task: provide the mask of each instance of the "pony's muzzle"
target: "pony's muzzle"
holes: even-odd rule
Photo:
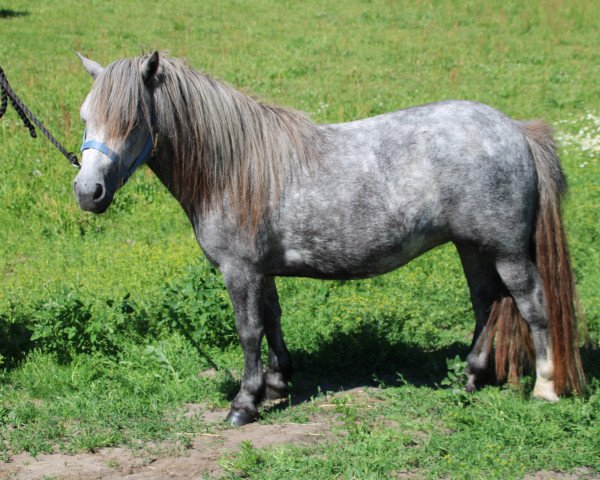
[[[106,188],[104,184],[100,183],[74,180],[74,190],[76,198],[81,209],[95,213],[103,213],[108,207],[112,201],[112,197]]]

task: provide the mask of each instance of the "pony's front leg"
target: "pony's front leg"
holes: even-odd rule
[[[238,333],[244,356],[244,372],[240,390],[232,402],[231,409],[226,419],[232,425],[241,426],[254,421],[258,418],[258,404],[263,400],[265,392],[265,382],[261,357],[261,343],[264,332],[263,318],[264,314],[263,301],[265,277],[247,268],[236,266],[223,266],[221,270],[233,305]]]

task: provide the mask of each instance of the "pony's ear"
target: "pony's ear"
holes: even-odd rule
[[[143,61],[141,68],[141,72],[142,78],[145,84],[148,84],[155,74],[158,68],[159,64],[159,55],[156,50],[152,55]]]
[[[96,62],[85,57],[77,52],[76,54],[81,61],[84,67],[87,71],[94,79],[102,73],[105,69],[101,65]]]

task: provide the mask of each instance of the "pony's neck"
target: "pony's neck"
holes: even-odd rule
[[[190,216],[192,210],[189,205],[186,204],[177,192],[176,188],[172,163],[167,160],[169,153],[160,149],[160,145],[157,154],[151,158],[146,162],[148,166],[161,182],[168,190],[171,194],[180,204],[188,216]]]
[[[319,164],[321,136],[318,130],[305,114],[285,108],[262,103],[209,76],[191,70],[176,61],[166,60],[163,65],[166,80],[153,92],[154,110],[158,135],[158,157],[149,162],[150,167],[188,213],[194,210],[206,211],[226,201],[240,222],[255,227],[276,200],[285,183],[302,171],[310,171]]]

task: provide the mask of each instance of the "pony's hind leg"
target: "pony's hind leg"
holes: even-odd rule
[[[552,347],[549,332],[549,327],[542,282],[536,267],[529,258],[523,256],[498,259],[496,265],[497,270],[510,294],[516,302],[518,310],[529,326],[535,350],[536,380],[533,393],[535,397],[550,401],[557,401],[558,397],[554,389],[553,374]]]
[[[466,390],[471,392],[489,382],[493,374],[489,364],[489,358],[493,340],[493,336],[489,334],[487,323],[493,303],[500,298],[504,288],[494,265],[489,258],[478,250],[466,245],[456,244],[470,291],[471,300],[476,320],[475,329],[469,353],[467,357],[467,379]]]
[[[288,383],[293,373],[293,366],[292,361],[283,337],[280,320],[281,316],[281,310],[274,278],[270,277],[265,280],[264,311],[264,320],[265,332],[269,348],[269,355],[268,368],[265,374],[266,384],[266,399],[274,399],[285,398],[287,395]]]

